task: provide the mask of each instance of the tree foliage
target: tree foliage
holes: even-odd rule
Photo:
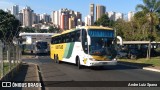
[[[136,12],[134,16],[131,20],[132,21],[126,22],[128,21],[120,20],[116,21],[115,26],[115,27],[117,30],[117,34],[123,37],[124,40],[135,40],[144,41],[148,40],[147,41],[151,39],[152,37],[152,40],[160,41],[160,32],[159,25],[158,14],[160,14],[159,10],[160,8],[156,8],[159,7],[160,7],[160,0],[143,0],[144,4],[145,5],[138,4],[136,7],[137,10],[142,10],[137,12]]]
[[[109,15],[104,14],[93,24],[97,26],[103,25],[101,26],[104,26],[113,27],[114,23],[114,21],[110,20],[108,16]]]
[[[36,29],[32,27],[25,27],[21,29],[21,32],[34,33],[36,32]]]
[[[158,23],[156,22],[158,17],[157,17],[160,12],[160,0],[143,0],[143,4],[139,4],[136,6],[136,10],[138,10],[142,11],[148,20],[150,28],[149,31],[149,36],[150,40],[155,40],[155,34],[154,33],[156,28],[154,27],[157,25],[154,25]]]
[[[12,41],[14,36],[18,36],[20,29],[20,24],[19,20],[18,20],[12,15],[8,13],[3,11],[4,10],[0,10],[0,39],[3,41]]]
[[[60,31],[60,29],[55,26],[50,26],[48,30],[49,33],[59,33]]]

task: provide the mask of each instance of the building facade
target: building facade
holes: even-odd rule
[[[26,27],[31,27],[33,23],[32,19],[33,11],[30,7],[26,7],[22,10],[23,16],[23,26],[25,27],[28,26]]]
[[[11,14],[15,15],[13,16],[18,16],[19,12],[19,6],[17,5],[15,5],[11,7]]]
[[[96,5],[96,20],[98,20],[104,13],[105,15],[106,9],[106,7],[102,5]]]
[[[94,4],[90,4],[90,11],[91,21],[91,25],[94,25],[94,19],[95,15],[94,10]]]
[[[117,21],[119,19],[124,19],[124,17],[123,13],[116,13],[115,17],[115,21]]]
[[[128,13],[128,22],[129,20],[130,22],[133,17],[135,13],[136,12],[131,11],[129,12]]]
[[[61,18],[60,16],[61,20],[60,23],[61,21],[60,25],[60,28],[63,30],[68,30],[69,28],[69,15],[65,13],[62,13]]]
[[[89,15],[85,17],[85,26],[91,26],[91,15]]]

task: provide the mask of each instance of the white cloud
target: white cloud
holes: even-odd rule
[[[0,9],[10,9],[12,5],[13,7],[14,3],[6,1],[1,0],[3,1],[0,1]]]

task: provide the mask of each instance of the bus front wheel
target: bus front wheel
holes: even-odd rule
[[[54,62],[57,63],[56,60],[56,56],[54,54]]]
[[[80,60],[78,56],[76,59],[76,63],[78,67],[78,69],[81,69]]]
[[[55,57],[55,63],[59,63],[58,64],[60,63],[59,60],[58,55],[57,54]]]

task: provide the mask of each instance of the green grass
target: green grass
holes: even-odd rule
[[[152,57],[151,59],[141,58],[136,60],[126,59],[121,59],[117,61],[121,61],[134,63],[139,63],[148,64],[152,64],[154,66],[160,66],[160,57]]]
[[[4,73],[3,75],[5,75],[10,71],[9,67],[9,63],[8,62],[4,62],[6,63],[3,63],[3,67]],[[18,64],[14,63],[16,64],[12,63],[11,63],[11,70]],[[0,72],[0,78],[1,76],[1,70]]]

